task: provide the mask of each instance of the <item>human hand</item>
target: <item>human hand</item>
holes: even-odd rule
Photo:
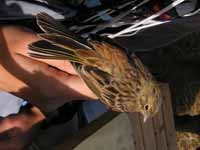
[[[29,110],[27,110],[18,114],[9,116],[5,118],[0,121],[0,149],[3,150],[21,150],[23,149],[31,143],[33,138],[36,137],[40,130],[41,125],[41,121],[45,118],[44,116],[40,111],[40,110],[35,107],[33,107]]]
[[[0,30],[0,38],[2,50],[0,53],[0,59],[1,63],[0,68],[0,74],[4,75],[0,81],[0,88],[8,92],[10,92],[29,101],[29,102],[45,111],[50,111],[58,107],[64,103],[68,101],[80,99],[95,99],[96,97],[88,88],[83,81],[79,78],[71,65],[68,61],[56,60],[42,60],[29,57],[27,45],[33,42],[39,40],[36,34],[21,27],[13,26],[3,27]]]

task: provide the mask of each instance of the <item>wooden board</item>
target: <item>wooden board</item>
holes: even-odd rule
[[[135,150],[144,150],[144,145],[143,134],[141,126],[138,124],[140,124],[140,120],[139,115],[138,113],[131,113],[133,114],[129,114],[129,117],[131,124],[134,135],[133,133],[133,142],[135,146]]]
[[[162,111],[163,115],[164,125],[166,135],[168,150],[177,150],[176,139],[175,124],[174,126],[173,112],[171,102],[171,96],[169,88],[167,85],[164,85],[160,88],[162,88],[164,99],[162,106]]]

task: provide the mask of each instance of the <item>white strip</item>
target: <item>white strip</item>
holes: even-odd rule
[[[87,22],[95,18],[98,18],[93,21],[95,21],[99,20],[101,16],[98,15],[100,14],[95,14],[97,15],[92,16],[89,18],[83,21],[83,23]],[[102,15],[105,14],[109,15],[114,12],[115,12],[115,10],[107,9],[101,12]],[[137,0],[133,0],[135,1],[128,2],[118,7],[118,9],[121,9],[127,6],[128,5],[130,5],[136,1]]]
[[[127,11],[122,14],[119,15],[115,17],[109,22],[102,25],[98,25],[94,30],[89,33],[91,33],[95,34],[96,33],[99,31],[100,31],[108,27],[111,27],[112,25],[120,20],[135,10],[139,7],[150,1],[151,0],[145,0],[143,1],[131,9]]]
[[[131,9],[122,14],[121,14],[114,18],[113,19],[112,21],[108,23],[109,24],[105,26],[110,26],[114,23],[120,20],[135,10],[139,7],[150,1],[151,0],[145,0],[143,1]]]
[[[139,7],[150,1],[151,0],[145,0],[143,1],[131,9],[131,10],[135,10]]]
[[[99,14],[96,14],[92,16],[83,21],[83,23],[85,23],[97,17],[99,17]],[[102,10],[101,15],[102,15],[107,13],[112,9],[107,9],[103,11]]]
[[[200,13],[200,9],[197,9],[197,10],[191,13],[184,15],[184,17],[192,16],[197,14]]]
[[[120,37],[126,37],[124,36],[128,37],[126,36],[131,36],[135,34],[136,33],[133,34],[132,32],[138,31],[143,29],[155,26],[160,25],[171,21],[166,21],[164,22],[157,22],[146,25],[139,27],[137,27],[131,30],[131,33],[129,34],[120,35]]]
[[[147,28],[159,25],[170,22],[171,21],[166,21],[164,22],[156,22],[149,24],[138,27],[135,28],[131,30],[132,31],[127,34],[124,34],[117,37],[126,37],[135,35],[137,31]],[[107,36],[114,35],[109,33],[106,34],[106,33],[101,35],[106,36]]]
[[[119,36],[123,34],[130,33],[128,32],[132,31],[132,29],[141,25],[147,22],[148,21],[152,20],[160,16],[168,11],[174,7],[185,1],[186,0],[177,0],[175,1],[166,7],[155,14],[137,23],[136,24],[129,27],[115,34],[108,36],[110,38],[114,38]]]

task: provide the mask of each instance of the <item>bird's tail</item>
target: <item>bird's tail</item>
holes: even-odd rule
[[[29,45],[29,49],[31,50],[30,55],[37,58],[48,59],[66,59],[72,62],[74,62],[84,64],[87,62],[87,59],[91,59],[95,58],[95,53],[91,45],[84,40],[73,34],[66,30],[64,26],[57,21],[56,20],[45,13],[39,13],[36,18],[37,18],[37,23],[39,26],[45,33],[39,34],[40,40]]]

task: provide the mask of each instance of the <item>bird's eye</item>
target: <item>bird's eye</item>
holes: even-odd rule
[[[149,109],[149,105],[145,105],[144,108],[147,112]]]

